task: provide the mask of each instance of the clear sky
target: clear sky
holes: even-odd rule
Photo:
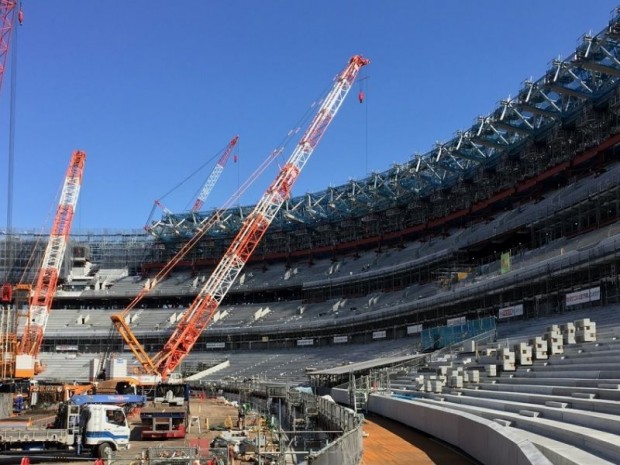
[[[477,116],[489,114],[501,99],[517,93],[525,79],[542,77],[552,58],[570,56],[583,33],[597,33],[606,26],[617,3],[605,0],[502,0],[453,1],[429,0],[182,0],[80,0],[24,1],[25,22],[18,30],[17,57],[13,226],[16,231],[49,229],[72,150],[83,149],[88,155],[73,231],[139,229],[144,225],[153,204],[222,149],[235,133],[240,136],[237,165],[231,162],[204,207],[220,207],[293,127],[354,54],[362,54],[373,61],[362,74],[367,101],[357,103],[357,83],[296,183],[293,195],[317,191],[390,168],[391,163],[407,161],[414,152],[427,153],[436,141],[447,141],[459,130],[470,128]],[[6,228],[10,69],[6,73],[0,96],[0,229]],[[173,211],[187,210],[213,166],[213,162],[163,201]],[[255,204],[277,171],[275,165],[242,197],[241,204]]]

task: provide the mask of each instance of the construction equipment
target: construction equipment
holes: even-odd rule
[[[175,439],[184,438],[188,429],[189,415],[189,393],[190,389],[188,384],[177,384],[161,383],[154,386],[150,392],[147,392],[148,403],[140,410],[141,428],[141,437],[143,440],[150,439]]]
[[[216,165],[208,177],[201,189],[192,207],[191,212],[194,213],[199,212],[210,193],[219,179],[234,148],[238,142],[239,136],[234,136],[224,149],[223,149]],[[164,212],[167,221],[172,221],[173,212],[162,203],[161,199],[156,199],[145,226],[145,230],[155,235],[153,225],[151,221],[157,206]],[[189,177],[182,181],[185,182]]]
[[[225,167],[230,155],[238,140],[239,136],[234,136],[229,143],[202,188],[193,206],[191,211],[194,212],[200,211],[206,199],[217,182]]]
[[[279,148],[272,151],[253,173],[244,182],[221,207],[199,223],[196,229],[196,232],[192,238],[182,246],[172,259],[168,261],[150,281],[150,285],[142,288],[133,299],[121,313],[117,314],[117,318],[124,320],[137,305],[148,293],[155,289],[158,284],[165,279],[172,270],[202,238],[208,231],[221,221],[226,210],[232,206],[239,200],[244,193],[253,183],[257,179],[261,176],[266,169],[281,153],[283,149]],[[111,359],[112,355],[111,345],[109,345],[102,357],[102,366],[106,366],[106,363]],[[113,324],[110,331],[110,339],[111,341],[118,328]]]
[[[12,150],[9,154],[7,192],[7,222],[6,226],[7,236],[6,240],[7,256],[5,282],[0,289],[0,376],[3,380],[7,375],[11,376],[14,369],[14,356],[16,352],[17,342],[14,330],[14,316],[10,310],[10,304],[13,299],[13,286],[10,282],[12,213],[13,183],[13,163]],[[6,68],[7,58],[9,54],[9,47],[13,29],[17,0],[0,0],[0,89],[1,89]]]
[[[18,378],[31,378],[42,370],[41,365],[38,358],[53,299],[57,286],[60,269],[64,256],[81,185],[86,154],[79,150],[73,152],[67,171],[59,203],[52,227],[50,236],[28,309],[28,317],[19,345],[15,363],[15,371],[14,376]]]
[[[147,373],[161,376],[164,381],[189,353],[212,318],[223,299],[262,238],[284,202],[290,197],[293,185],[339,109],[350,89],[360,69],[370,62],[365,58],[358,55],[351,58],[347,66],[338,76],[331,90],[316,113],[309,126],[289,158],[251,213],[246,219],[230,246],[209,278],[179,322],[161,351],[151,359],[133,333],[123,313],[110,316],[114,325]]]
[[[107,458],[115,450],[126,450],[130,448],[129,440],[130,430],[123,407],[114,403],[91,403],[85,402],[79,405],[71,403],[64,403],[59,406],[58,413],[50,427],[44,426],[26,428],[9,424],[0,425],[0,449],[5,450],[24,450],[41,449],[62,451],[74,450],[78,456],[84,449],[101,458]]]
[[[124,405],[143,406],[146,402],[146,398],[144,395],[132,394],[103,394],[85,395],[79,394],[81,395],[73,395],[68,402],[73,405],[97,404],[116,405],[126,406]]]

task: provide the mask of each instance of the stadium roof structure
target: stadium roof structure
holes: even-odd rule
[[[574,53],[567,59],[553,59],[545,75],[535,81],[526,80],[515,97],[501,100],[496,109],[486,116],[479,117],[469,129],[457,132],[452,139],[444,143],[437,143],[428,153],[413,155],[409,161],[394,165],[386,171],[374,173],[362,180],[352,180],[343,185],[294,197],[285,202],[271,226],[271,230],[292,231],[302,224],[318,228],[322,225],[352,218],[372,218],[373,213],[393,209],[396,214],[404,205],[429,196],[435,192],[453,187],[463,181],[475,182],[477,174],[486,169],[494,168],[501,169],[501,160],[519,157],[529,144],[555,127],[576,117],[587,106],[605,100],[617,88],[620,77],[620,9],[616,9],[608,26],[596,35],[584,34]],[[162,240],[192,237],[213,214],[213,212],[166,214],[149,229],[152,234]],[[220,221],[206,233],[209,237],[227,236],[238,229],[254,206],[241,206],[220,212]]]

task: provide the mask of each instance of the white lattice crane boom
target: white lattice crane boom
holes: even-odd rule
[[[35,372],[38,357],[46,326],[51,309],[52,302],[57,286],[60,269],[63,261],[81,185],[86,154],[81,151],[74,151],[67,170],[57,210],[41,267],[38,273],[37,280],[30,302],[28,320],[25,326],[18,350],[19,354],[29,355],[35,358]]]
[[[284,202],[290,197],[292,187],[347,95],[360,69],[370,62],[366,58],[356,55],[351,58],[347,66],[338,76],[332,88],[291,155],[274,180],[243,224],[223,257],[178,324],[162,350],[151,359],[136,339],[128,325],[121,325],[112,318],[117,328],[122,327],[121,334],[147,372],[161,375],[162,379],[166,379],[189,353],[208,324],[225,296],[262,238]]]
[[[238,140],[239,136],[234,136],[229,143],[206,181],[193,206],[191,211],[194,212],[200,211],[205,201],[214,187],[223,171],[230,156]]]

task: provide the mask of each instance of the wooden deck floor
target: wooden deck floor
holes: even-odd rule
[[[362,461],[362,465],[428,465],[432,464],[443,465],[471,465],[477,462],[460,454],[422,434],[398,422],[381,417],[371,416],[365,420],[363,431],[369,435],[364,438],[364,447]]]

